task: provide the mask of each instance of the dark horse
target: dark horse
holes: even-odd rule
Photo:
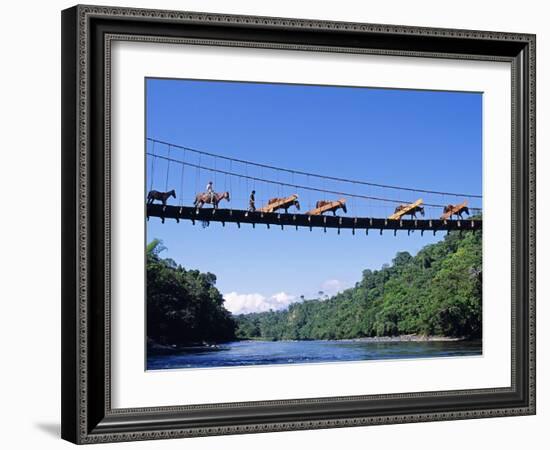
[[[212,204],[214,209],[217,209],[220,201],[225,199],[230,202],[230,195],[228,191],[223,193],[214,193],[212,196],[208,193],[201,193],[197,194],[194,203],[194,205],[197,209],[202,207],[205,204]]]
[[[150,190],[147,196],[147,204],[151,204],[156,200],[161,201],[163,206],[166,206],[167,200],[171,197],[177,198],[176,197],[175,189],[167,192],[161,192],[154,190]]]
[[[468,215],[470,215],[468,206],[464,206],[459,209],[453,213],[452,213],[450,217],[452,220],[452,216],[455,215],[459,218],[462,219],[462,214],[464,213]],[[443,214],[444,214],[448,213],[454,209],[456,205],[449,204],[449,205],[443,207]]]
[[[425,215],[424,207],[418,205],[406,212],[404,215],[410,215],[412,219],[413,218],[416,219],[416,213],[419,212],[423,218]],[[394,213],[398,213],[409,206],[403,204],[396,207]]]

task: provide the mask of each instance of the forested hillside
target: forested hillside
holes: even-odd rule
[[[294,304],[284,311],[251,314],[236,316],[238,339],[282,340],[287,339],[337,339],[408,334],[473,338],[481,336],[482,296],[482,255],[481,234],[451,232],[443,241],[424,247],[414,258],[407,252],[399,252],[390,265],[383,266],[380,270],[364,270],[361,281],[353,287],[327,300],[314,299]]]
[[[147,335],[150,348],[161,346],[180,346],[229,341],[240,339],[285,340],[339,339],[410,334],[474,338],[481,336],[482,264],[481,234],[452,232],[442,241],[425,247],[414,257],[406,252],[397,253],[391,265],[385,265],[379,270],[364,270],[360,281],[355,286],[328,299],[312,299],[293,304],[287,310],[234,316],[224,308],[222,295],[215,286],[216,278],[214,274],[185,269],[170,259],[164,259],[159,256],[164,248],[159,240],[152,241],[147,248]]]
[[[159,255],[164,248],[159,240],[154,240],[147,246],[147,335],[149,348],[156,345],[166,345],[175,346],[235,340],[235,323],[230,314],[223,306],[223,298],[220,292],[215,288],[216,276],[210,273],[201,273],[196,270],[186,270],[171,259],[163,259]]]

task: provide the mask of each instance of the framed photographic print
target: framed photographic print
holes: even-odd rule
[[[62,360],[62,436],[75,444],[535,414],[535,35],[89,6],[76,6],[62,12],[62,221],[63,225]]]

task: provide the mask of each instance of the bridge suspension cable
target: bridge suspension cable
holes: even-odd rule
[[[199,171],[203,170],[228,176],[246,180],[248,192],[248,181],[271,184],[283,187],[288,187],[302,190],[310,192],[318,192],[361,199],[377,201],[397,204],[410,203],[410,200],[397,199],[374,196],[353,193],[342,191],[319,188],[281,181],[264,178],[256,177],[248,174],[248,168],[245,174],[235,172],[211,167],[203,165],[200,159],[198,164],[180,160],[157,154],[146,152],[146,154],[154,159],[157,158],[169,162],[176,163],[195,168]],[[438,208],[446,206],[442,204],[427,203],[423,203],[424,206]],[[480,210],[480,208],[470,208],[473,210]]]
[[[289,173],[293,176],[298,175],[326,180],[373,187],[403,191],[436,195],[458,197],[481,199],[483,195],[460,193],[456,193],[414,188],[392,185],[370,182],[362,180],[349,179],[327,175],[324,175],[280,167],[270,165],[241,159],[226,156],[164,141],[148,137],[146,139],[154,144],[157,143],[189,152],[210,157],[238,163],[276,171]]]

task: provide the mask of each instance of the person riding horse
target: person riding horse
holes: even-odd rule
[[[195,198],[194,205],[197,209],[201,208],[206,204],[212,204],[213,208],[217,210],[220,201],[225,200],[230,201],[230,193],[226,191],[222,193],[210,193],[206,192],[197,194]]]
[[[215,192],[214,194],[213,182],[211,181],[209,181],[206,187],[206,192],[210,199],[210,203],[213,203],[214,196]]]

